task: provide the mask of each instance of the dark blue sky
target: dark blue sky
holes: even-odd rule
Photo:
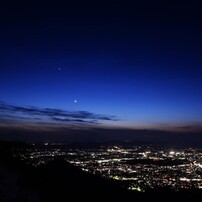
[[[0,84],[1,118],[3,126],[18,125],[25,126],[28,121],[23,118],[28,116],[28,112],[33,108],[44,112],[45,107],[53,110],[57,109],[75,114],[85,111],[91,113],[97,117],[78,117],[85,121],[82,125],[97,127],[120,127],[144,129],[182,130],[189,129],[196,131],[201,131],[202,125],[202,95],[201,91],[202,83],[202,57],[201,53],[202,38],[201,7],[192,1],[143,1],[139,3],[128,1],[103,1],[66,3],[59,1],[47,3],[31,1],[28,3],[22,2],[9,2],[1,7],[0,21],[1,25],[0,40]],[[29,114],[29,122],[41,125],[40,121],[55,124],[59,126],[72,123],[72,117],[68,118],[68,122],[63,121],[68,117],[57,114],[50,119],[49,115],[39,114],[37,120],[33,118],[33,114]],[[74,121],[77,126],[83,121]],[[106,119],[99,118],[105,116]]]

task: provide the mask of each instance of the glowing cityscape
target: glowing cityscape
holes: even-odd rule
[[[189,148],[187,149],[172,149],[156,147],[148,145],[140,146],[101,146],[94,148],[72,148],[59,145],[44,143],[44,145],[40,147],[35,145],[23,151],[18,154],[22,160],[26,160],[30,164],[37,167],[50,161],[59,156],[63,158],[68,162],[80,168],[84,171],[94,174],[103,176],[105,178],[110,178],[121,182],[123,186],[130,190],[134,190],[144,192],[148,190],[159,188],[169,188],[176,191],[178,190],[191,189],[202,189],[202,150]]]

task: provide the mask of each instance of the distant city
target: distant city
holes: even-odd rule
[[[64,158],[66,161],[78,167],[84,171],[90,173],[119,181],[123,186],[130,190],[135,190],[140,192],[144,192],[155,189],[164,188],[168,188],[176,191],[194,189],[202,189],[202,150],[200,149],[187,148],[183,149],[166,148],[148,145],[138,146],[123,146],[119,145],[88,147],[73,147],[56,144],[43,143],[43,145],[33,145],[27,148],[21,149],[17,152],[13,150],[13,156],[17,157],[29,164],[36,167],[46,164],[56,157]]]

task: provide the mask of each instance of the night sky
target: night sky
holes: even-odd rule
[[[33,1],[9,1],[0,5],[0,120],[1,138],[38,139],[44,134],[48,134],[44,140],[54,141],[56,136],[57,141],[73,140],[75,136],[77,141],[85,139],[93,139],[99,135],[100,140],[105,137],[115,139],[120,136],[124,139],[137,137],[141,140],[140,132],[148,130],[142,137],[149,139],[158,136],[161,130],[164,138],[177,137],[183,134],[189,134],[189,140],[197,134],[197,138],[193,141],[202,141],[202,95],[201,91],[202,83],[202,16],[201,12],[202,7],[193,1],[123,1],[57,1],[53,2]]]

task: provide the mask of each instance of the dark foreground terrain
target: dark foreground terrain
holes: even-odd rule
[[[23,162],[22,160],[12,157],[11,153],[15,147],[25,147],[26,145],[17,143],[1,142],[0,147],[0,202],[31,202],[66,201],[140,201],[138,200],[162,201],[166,199],[170,200],[191,201],[199,198],[202,194],[199,190],[195,190],[175,192],[168,189],[154,190],[142,193],[134,191],[125,190],[117,181],[108,180],[98,176],[87,173],[68,163],[61,158],[57,157],[52,161],[45,165],[40,166],[36,168]]]

